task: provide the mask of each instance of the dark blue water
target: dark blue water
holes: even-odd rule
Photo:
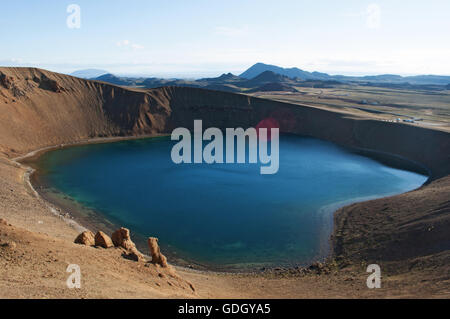
[[[148,139],[74,147],[47,153],[40,158],[39,165],[44,168],[43,178],[53,187],[86,206],[143,235],[159,237],[164,249],[171,249],[180,257],[211,265],[242,267],[251,266],[304,264],[326,253],[332,225],[332,213],[338,207],[351,202],[405,192],[421,186],[428,178],[418,174],[387,167],[371,159],[354,154],[333,144],[315,139],[291,136],[280,136],[280,169],[277,175],[260,175],[260,164],[173,164],[170,155],[173,142],[168,139]]]

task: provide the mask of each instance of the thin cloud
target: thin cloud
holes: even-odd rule
[[[139,50],[144,48],[145,47],[139,44],[133,43],[131,41],[127,40],[123,40],[116,43],[116,46],[120,47],[131,48],[135,50]]]
[[[133,44],[130,46],[134,49],[138,50],[139,49],[143,49],[144,47],[144,46],[137,44]]]
[[[351,12],[348,11],[340,14],[341,17],[346,18],[358,18],[365,19],[365,23],[367,28],[375,30],[381,28],[381,17],[382,13],[380,5],[376,3],[372,3],[367,6],[365,10],[357,12]]]
[[[130,40],[122,40],[124,41],[120,41],[115,44],[119,47],[125,46],[128,46],[130,42],[128,41]]]
[[[221,26],[214,28],[214,34],[229,37],[239,37],[246,36],[249,34],[249,30],[248,26],[244,26],[239,28],[222,26]]]

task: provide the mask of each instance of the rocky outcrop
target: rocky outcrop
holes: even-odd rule
[[[11,101],[14,102],[17,100],[15,98],[17,98],[25,96],[25,94],[24,90],[18,87],[15,82],[14,77],[10,76],[7,75],[2,72],[0,72],[0,88],[3,87],[11,93],[14,98]],[[4,96],[6,95],[4,94],[0,94]]]
[[[158,239],[151,236],[148,240],[148,244],[152,259],[152,263],[155,264],[159,265],[162,267],[168,267],[167,258],[160,252],[160,248],[158,244]]]
[[[120,247],[126,250],[126,258],[136,261],[145,260],[144,255],[139,252],[136,247],[130,236],[130,231],[127,229],[122,227],[113,233],[111,238],[113,243],[115,247]]]
[[[60,93],[66,90],[55,80],[49,78],[45,75],[43,75],[39,78],[40,77],[34,77],[33,79],[39,86],[39,88],[57,93]]]
[[[7,227],[8,224],[6,220],[1,218],[0,219],[0,225],[6,225]]]
[[[11,88],[13,84],[13,78],[4,74],[5,73],[0,73],[0,85],[1,85],[7,89],[11,89]]]
[[[95,246],[95,238],[94,234],[90,231],[85,231],[80,234],[77,237],[74,242],[77,244],[89,246]]]
[[[110,237],[103,232],[101,231],[99,231],[95,236],[95,246],[106,248],[114,247],[113,243]]]
[[[129,250],[133,248],[135,248],[135,244],[131,241],[130,235],[130,231],[127,229],[122,227],[113,233],[111,237],[113,244],[117,247],[121,247],[127,250]]]

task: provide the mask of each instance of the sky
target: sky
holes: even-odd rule
[[[65,73],[88,68],[100,68],[116,74],[174,77],[186,77],[217,76],[226,72],[238,74],[257,62],[289,67],[298,67],[304,70],[350,75],[377,74],[399,74],[404,75],[427,74],[450,75],[450,0],[380,0],[376,1],[354,0],[276,0],[189,0],[156,1],[152,0],[57,0],[24,0],[4,1],[0,1],[0,66],[34,66]]]

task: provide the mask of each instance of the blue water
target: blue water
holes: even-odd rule
[[[158,237],[164,249],[169,250],[181,258],[209,265],[237,267],[304,264],[326,253],[328,241],[331,231],[333,210],[345,203],[396,194],[415,189],[424,183],[428,177],[411,172],[390,168],[371,159],[357,155],[331,143],[315,139],[293,136],[280,136],[280,169],[276,175],[260,175],[260,164],[173,164],[169,153],[174,143],[167,138],[149,139],[73,147],[44,154],[39,161],[45,180],[53,187],[79,202],[139,234]]]

